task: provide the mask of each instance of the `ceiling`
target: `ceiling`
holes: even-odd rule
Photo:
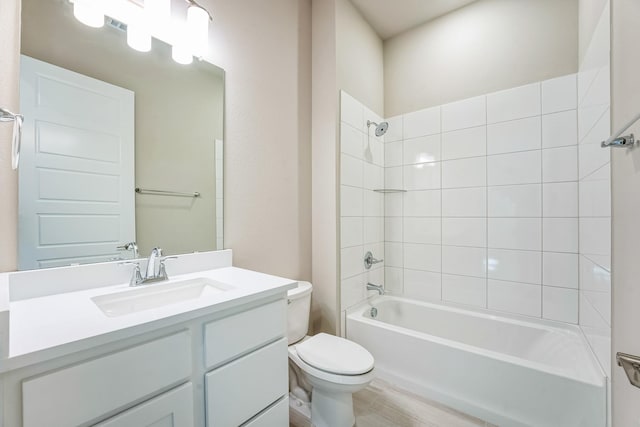
[[[416,26],[436,18],[461,7],[469,4],[477,0],[351,0],[355,6],[383,40],[392,37]]]

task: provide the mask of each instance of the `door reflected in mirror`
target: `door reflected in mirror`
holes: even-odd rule
[[[223,138],[224,70],[202,60],[181,66],[171,59],[171,47],[154,39],[151,52],[141,53],[128,47],[122,26],[108,20],[102,29],[84,26],[73,18],[72,4],[65,0],[22,0],[22,32],[21,111],[26,115],[19,180],[19,270],[32,269],[133,258],[133,251],[126,248],[127,243],[136,242],[142,257],[157,245],[167,254],[223,249]]]

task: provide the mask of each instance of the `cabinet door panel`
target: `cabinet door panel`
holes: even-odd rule
[[[277,341],[211,372],[206,375],[207,421],[207,427],[236,427],[247,421],[287,393],[288,389],[288,364],[287,341],[285,337]]]
[[[113,417],[95,426],[96,427],[190,427],[194,426],[193,412],[193,391],[191,382],[175,389],[139,405],[123,413]]]
[[[289,424],[289,399],[286,397],[252,420],[244,425],[242,427],[287,427]]]

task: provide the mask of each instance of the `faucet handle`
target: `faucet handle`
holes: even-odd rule
[[[129,285],[133,287],[137,286],[143,282],[143,278],[142,278],[140,266],[138,262],[132,262],[129,261],[125,262],[121,262],[117,264],[120,265],[134,265],[133,273],[132,274]]]
[[[165,256],[167,257],[162,257],[160,260],[159,271],[158,275],[161,279],[165,280],[169,278],[168,277],[166,271],[165,261],[179,258],[176,256]]]

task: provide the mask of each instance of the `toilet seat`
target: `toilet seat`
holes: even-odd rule
[[[331,373],[314,367],[302,360],[296,350],[297,345],[293,345],[288,347],[289,358],[299,369],[309,376],[317,378],[328,383],[343,386],[354,386],[365,385],[372,381],[375,376],[374,368],[365,374],[357,375],[343,375]]]
[[[324,333],[320,333],[304,341],[296,346],[297,355],[308,365],[325,372],[337,375],[355,376],[364,374],[372,370],[374,365],[374,360],[372,355],[364,348],[358,344],[340,337],[335,336]]]

